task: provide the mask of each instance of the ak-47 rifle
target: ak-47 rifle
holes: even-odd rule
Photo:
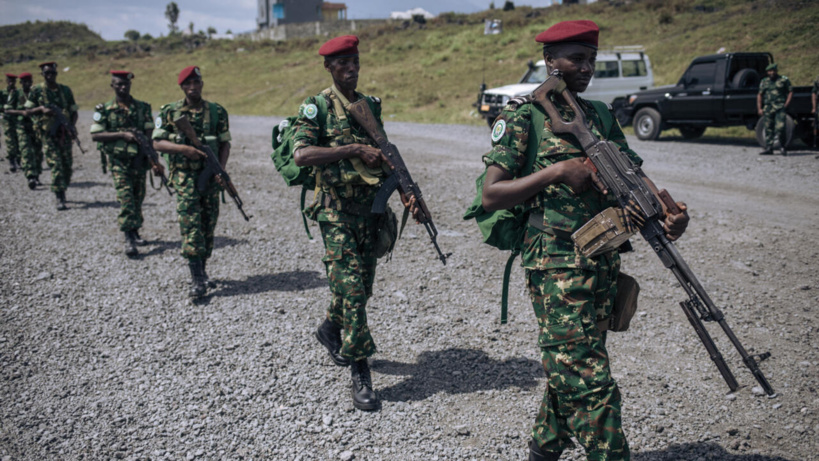
[[[60,108],[54,104],[48,104],[44,106],[51,110],[54,121],[49,130],[48,135],[53,138],[67,134],[77,145],[83,155],[85,152],[80,142],[77,132],[76,127],[68,121]]]
[[[138,129],[129,130],[134,135],[139,148],[140,154],[144,155],[150,164],[152,168],[156,168],[160,166],[160,162],[159,155],[153,147],[152,142],[147,138],[143,132]],[[173,195],[173,191],[170,188],[167,177],[161,173],[157,176],[159,176],[162,186],[164,186],[170,195]],[[153,187],[153,182],[151,182],[151,186]]]
[[[414,198],[422,213],[419,222],[424,225],[437,252],[441,262],[445,265],[447,258],[451,253],[445,255],[441,250],[437,242],[438,232],[432,220],[431,214],[423,198],[421,190],[417,183],[413,181],[407,168],[396,146],[388,141],[386,135],[372,113],[366,100],[362,98],[346,107],[352,117],[368,134],[376,143],[389,164],[394,168],[388,171],[389,175],[376,194],[371,211],[376,214],[382,214],[386,212],[387,200],[397,188],[404,194],[407,200]]]
[[[213,176],[219,176],[225,189],[233,200],[245,220],[249,221],[250,217],[243,211],[243,203],[239,196],[237,191],[228,174],[222,167],[217,156],[208,145],[203,143],[198,139],[194,130],[189,121],[185,115],[183,115],[172,121],[178,131],[190,140],[194,147],[206,154],[206,167],[200,174],[197,180],[197,188],[200,193],[204,193],[207,189],[209,181]]]
[[[623,209],[636,210],[644,222],[640,232],[663,263],[673,273],[689,298],[680,304],[688,319],[731,390],[735,391],[739,386],[705,327],[703,321],[716,321],[740,354],[744,363],[749,369],[769,398],[777,396],[757,364],[771,356],[769,352],[753,356],[748,354],[726,322],[721,311],[717,308],[674,245],[666,236],[662,224],[664,213],[660,200],[672,214],[679,213],[679,208],[664,189],[658,192],[649,186],[641,169],[612,142],[598,139],[587,126],[585,115],[563,80],[560,71],[553,71],[549,78],[532,93],[532,99],[545,110],[551,120],[551,128],[554,133],[569,133],[575,136],[582,146],[601,181]],[[561,96],[574,112],[574,119],[566,121],[549,98],[550,93]]]

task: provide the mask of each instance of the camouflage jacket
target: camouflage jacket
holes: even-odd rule
[[[344,207],[344,203],[351,203],[365,208],[372,203],[379,188],[386,176],[381,169],[369,169],[358,159],[344,159],[339,161],[322,165],[316,167],[317,188],[316,201],[304,211],[311,219],[334,222],[344,219],[339,213]],[[356,143],[378,147],[365,130],[354,121],[343,107],[345,101],[336,100],[336,96],[328,89],[317,95],[307,98],[300,107],[298,117],[295,123],[294,151],[306,146],[329,147],[337,147]],[[356,92],[356,100],[366,98],[377,121],[383,127],[381,112],[380,99]],[[320,114],[317,104],[317,98],[325,98],[327,110],[325,120],[319,120]],[[321,201],[323,194],[333,198],[333,206],[327,207]],[[337,107],[341,108],[338,114]]]
[[[0,113],[4,113],[9,100],[10,92],[8,89],[4,88],[5,89],[0,89]],[[16,90],[11,90],[11,92],[15,91]]]
[[[22,87],[15,90],[14,94],[9,95],[8,100],[4,109],[23,110],[26,108],[25,106],[28,99]],[[28,133],[33,129],[32,121],[32,117],[28,117],[23,115],[17,115],[16,119],[24,128]]]
[[[177,132],[173,120],[182,115],[186,115],[192,126],[198,139],[209,146],[218,157],[219,153],[219,145],[232,140],[229,128],[228,112],[219,104],[202,100],[200,107],[194,108],[187,106],[184,99],[161,106],[159,115],[155,120],[152,140],[166,140],[180,144],[192,145],[190,141]],[[165,154],[170,169],[186,169],[197,170],[204,168],[204,160],[191,160],[180,154]]]
[[[150,104],[131,98],[131,102],[125,107],[121,107],[115,99],[96,105],[93,117],[93,122],[90,128],[90,134],[106,132],[117,132],[137,129],[141,131],[150,130],[154,127]],[[98,148],[106,154],[123,157],[135,157],[139,151],[136,143],[128,143],[122,139],[117,141],[103,142],[98,143]]]
[[[62,109],[62,111],[67,120],[71,120],[73,114],[77,112],[78,108],[71,90],[67,85],[58,84],[57,90],[50,90],[43,82],[33,86],[30,92],[29,97],[25,104],[26,109],[53,104]],[[34,122],[41,130],[46,130],[53,117],[49,115],[35,115]]]
[[[0,94],[0,98],[3,102],[2,107],[2,111],[4,114],[6,110],[23,110],[26,98],[21,87],[10,91],[5,90]],[[21,121],[26,117],[19,115],[8,115],[6,119],[17,121]]]
[[[592,189],[576,195],[566,184],[559,183],[548,186],[525,203],[534,215],[543,214],[543,226],[547,231],[541,231],[533,226],[527,226],[522,255],[522,263],[525,268],[540,270],[559,268],[593,268],[597,263],[576,252],[570,235],[597,214],[608,207],[617,206],[617,201]],[[496,165],[518,178],[525,166],[533,107],[531,103],[519,103],[514,100],[501,111],[492,131],[492,148],[483,158],[485,165]],[[550,118],[546,115],[541,141],[533,167],[534,173],[560,161],[586,156],[574,135],[552,133]],[[592,132],[599,137],[614,142],[638,165],[642,165],[642,159],[628,147],[624,134],[615,119],[611,127],[605,127],[591,103],[578,97],[578,103],[585,113]],[[553,98],[554,102],[561,114],[568,117],[574,114],[567,105]]]
[[[792,85],[788,77],[779,74],[776,80],[772,80],[768,77],[763,78],[760,83],[759,92],[762,96],[763,108],[777,109],[783,109],[788,95],[792,90]]]

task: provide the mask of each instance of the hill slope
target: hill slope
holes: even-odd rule
[[[676,0],[668,1],[653,0],[629,3],[601,2],[590,5],[568,5],[534,9],[525,6],[509,12],[494,10],[468,15],[445,14],[427,23],[425,30],[414,27],[403,29],[393,24],[360,31],[362,68],[359,90],[382,97],[386,119],[434,123],[483,123],[475,117],[472,105],[483,77],[489,87],[515,82],[523,72],[527,60],[540,58],[540,48],[532,39],[538,32],[561,20],[585,18],[596,21],[601,26],[601,47],[620,45],[643,45],[651,57],[658,85],[675,82],[694,56],[715,53],[720,47],[728,51],[771,51],[780,64],[780,69],[798,85],[808,85],[819,71],[819,2],[792,0]],[[88,109],[112,96],[105,72],[112,68],[132,70],[137,76],[133,90],[136,97],[150,101],[156,110],[163,103],[181,98],[175,76],[182,67],[193,64],[201,66],[206,84],[205,97],[221,103],[232,113],[267,115],[292,115],[302,100],[329,85],[330,81],[316,50],[325,37],[282,42],[212,41],[192,51],[162,52],[158,46],[150,53],[130,54],[121,42],[109,42],[107,50],[96,46],[84,53],[65,53],[58,64],[71,70],[60,75],[60,81],[71,86],[81,107]],[[503,35],[483,36],[483,19],[502,18],[504,27]],[[33,63],[3,65],[5,72],[35,71]]]

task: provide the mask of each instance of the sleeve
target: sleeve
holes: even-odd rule
[[[303,147],[312,146],[317,146],[319,142],[321,127],[318,118],[318,108],[316,104],[316,98],[321,96],[314,96],[306,99],[299,109],[298,115],[294,125],[295,133],[293,139],[293,151],[297,150]]]
[[[15,109],[17,97],[16,96],[17,90],[12,90],[5,99],[5,103],[0,107],[3,109],[0,113],[10,109]]]
[[[374,116],[383,129],[384,126],[382,115],[381,99],[376,97],[370,96],[371,99],[375,102],[374,107]]]
[[[41,101],[40,90],[39,86],[36,86],[31,89],[29,98],[27,100],[24,106],[26,109],[30,109],[41,106]]]
[[[819,77],[817,77],[813,84],[812,91],[813,94],[819,94]]]
[[[758,93],[761,94],[763,94],[765,89],[765,85],[767,78],[767,76],[760,81]]]
[[[93,122],[90,128],[90,133],[93,134],[99,133],[107,131],[107,118],[104,104],[99,104],[95,107],[95,111],[92,116]]]
[[[793,91],[793,87],[792,83],[789,78],[785,80],[786,92],[786,93],[790,93]]]
[[[222,106],[217,104],[219,117],[218,116],[217,129],[217,136],[220,143],[223,143],[231,141],[231,135],[229,129],[229,124],[228,113]]]
[[[531,106],[527,104],[519,107],[507,105],[496,120],[491,133],[492,149],[482,157],[486,166],[496,165],[502,168],[513,176],[518,176],[526,163],[526,154],[528,143],[529,132],[531,125]]]
[[[154,129],[151,138],[154,140],[171,140],[171,135],[175,134],[175,128],[172,123],[170,114],[171,110],[171,104],[167,104],[161,107],[160,112],[156,119],[154,121]]]
[[[144,126],[142,127],[143,131],[150,130],[154,129],[154,123],[152,119],[152,108],[150,104],[146,102],[143,102],[144,106],[143,107],[144,112],[146,116],[144,120]]]
[[[77,112],[79,107],[76,103],[72,90],[67,86],[63,86],[68,106],[67,110],[69,114],[73,114]]]

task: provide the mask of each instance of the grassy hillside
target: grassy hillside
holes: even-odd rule
[[[75,55],[89,49],[106,44],[104,40],[97,34],[88,29],[86,25],[73,23],[66,21],[35,21],[16,25],[0,26],[0,62],[23,62],[37,59],[41,61],[52,58]]]
[[[535,9],[524,7],[508,12],[496,10],[467,15],[445,14],[427,23],[426,29],[401,29],[392,25],[359,31],[362,67],[361,91],[382,97],[386,120],[415,121],[434,123],[482,123],[472,108],[483,75],[489,87],[515,82],[523,72],[527,60],[540,58],[540,49],[532,37],[560,20],[588,18],[601,26],[601,48],[619,45],[644,45],[653,63],[657,85],[674,83],[694,56],[714,53],[723,46],[728,51],[770,51],[780,64],[780,70],[798,85],[809,85],[819,72],[819,2],[791,0],[650,0],[630,2],[600,2],[590,5],[569,5]],[[191,51],[163,51],[159,47],[148,53],[131,53],[118,42],[109,43],[107,48],[93,48],[84,53],[64,53],[58,64],[71,70],[62,73],[59,80],[73,88],[79,104],[86,109],[112,96],[105,73],[111,69],[130,69],[137,75],[133,88],[134,96],[151,102],[155,110],[163,103],[182,97],[175,78],[181,68],[193,64],[201,66],[205,82],[205,98],[220,102],[233,114],[286,115],[294,113],[302,100],[328,86],[330,81],[316,50],[325,38],[313,38],[286,42],[214,41]],[[503,19],[504,33],[497,36],[483,36],[483,21],[486,17]],[[35,63],[3,65],[3,72],[36,71]]]

